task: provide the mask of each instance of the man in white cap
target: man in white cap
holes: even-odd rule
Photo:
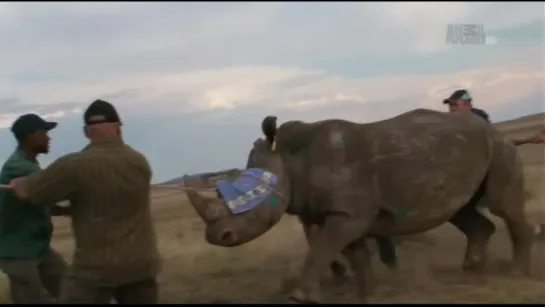
[[[460,89],[455,91],[447,98],[443,100],[443,104],[447,104],[450,112],[469,111],[479,116],[488,122],[490,122],[489,116],[484,110],[480,109],[474,107],[472,103],[472,98],[468,90],[464,89]],[[532,137],[518,140],[512,140],[513,144],[518,146],[519,145],[527,144],[531,143],[536,144],[545,143],[545,128],[538,133]]]

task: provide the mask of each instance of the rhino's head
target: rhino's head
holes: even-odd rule
[[[191,189],[186,191],[189,201],[206,224],[205,236],[208,243],[220,246],[237,246],[248,242],[262,235],[274,226],[281,218],[289,203],[290,187],[288,178],[285,173],[281,157],[272,147],[268,141],[259,139],[255,143],[249,155],[247,169],[234,181],[218,182],[217,186],[222,198],[206,197]],[[249,191],[242,191],[248,187]],[[259,179],[259,176],[268,177]],[[252,182],[258,182],[257,186]],[[251,178],[241,178],[245,176]]]

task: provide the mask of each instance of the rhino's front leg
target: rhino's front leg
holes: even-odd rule
[[[348,267],[336,257],[330,265],[330,267],[334,277],[342,280],[348,276]],[[300,218],[308,244],[310,245],[313,240],[318,234],[320,231],[320,226],[312,224],[306,222]]]
[[[321,299],[320,279],[327,270],[331,262],[351,243],[363,236],[371,224],[371,222],[342,215],[331,215],[325,218],[324,225],[321,230],[312,242],[305,261],[301,278],[297,287],[292,291],[291,298],[296,301],[303,303],[319,303]]]

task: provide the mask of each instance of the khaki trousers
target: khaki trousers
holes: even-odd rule
[[[44,258],[35,260],[9,259],[0,259],[0,269],[7,275],[9,282],[9,288],[12,304],[42,304],[55,303],[60,294],[62,281],[67,269],[67,264],[62,256],[51,248]]]

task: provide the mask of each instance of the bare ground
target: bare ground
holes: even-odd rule
[[[261,238],[244,246],[233,248],[220,248],[207,245],[204,241],[202,223],[188,206],[181,191],[156,191],[155,216],[161,251],[164,261],[160,282],[161,286],[161,303],[203,302],[219,301],[228,302],[267,302],[279,297],[278,291],[286,287],[286,279],[297,275],[307,247],[300,226],[294,218],[286,217],[272,230]],[[515,278],[503,272],[510,255],[510,244],[502,222],[497,220],[495,224],[501,227],[493,237],[490,250],[490,264],[486,273],[481,275],[465,273],[460,268],[465,246],[464,237],[452,226],[446,225],[422,235],[413,237],[401,244],[399,249],[400,269],[397,273],[390,272],[375,259],[376,287],[372,302],[409,302],[413,303],[436,302],[473,302],[477,303],[522,302],[545,302],[545,266],[542,261],[545,250],[545,243],[537,242],[534,250],[532,278]],[[354,299],[355,287],[353,279],[341,286],[329,278],[324,281],[325,299],[330,302],[350,302]],[[59,234],[53,245],[69,257],[73,247],[71,236]]]
[[[153,210],[163,262],[163,269],[160,278],[161,303],[206,302],[270,302],[273,297],[278,298],[280,290],[286,290],[289,278],[296,277],[307,248],[301,228],[294,218],[286,217],[266,235],[244,246],[233,248],[222,248],[206,245],[203,236],[203,225],[187,203],[184,193],[176,189],[156,188],[153,194]],[[375,290],[371,302],[393,303],[397,302],[420,303],[496,303],[505,302],[534,303],[545,302],[545,242],[536,242],[533,252],[532,276],[528,278],[510,276],[504,271],[512,250],[502,221],[495,219],[498,230],[492,240],[489,252],[489,266],[484,274],[465,273],[460,269],[465,247],[465,237],[452,226],[446,225],[421,235],[411,237],[398,247],[400,270],[396,273],[389,272],[376,259],[373,265],[376,276]],[[526,163],[527,188],[534,196],[528,204],[527,213],[532,222],[545,222],[543,179],[543,145],[527,145],[520,148],[520,152]],[[350,280],[341,285],[328,278],[324,282],[325,299],[330,302],[351,302],[354,298],[355,289],[354,281]],[[67,219],[57,218],[53,245],[67,257],[71,257],[73,243]],[[524,134],[520,126],[511,125],[505,129],[514,131],[511,135]],[[537,127],[533,125],[527,131],[536,131]]]

